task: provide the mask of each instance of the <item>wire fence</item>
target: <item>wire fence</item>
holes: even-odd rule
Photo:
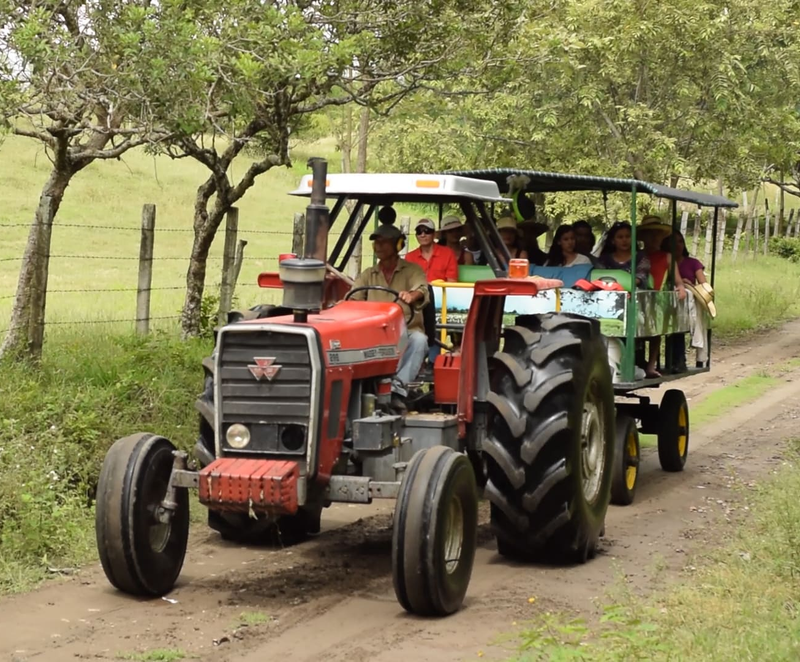
[[[12,305],[17,297],[17,279],[27,236],[32,229],[48,225],[52,230],[52,244],[55,249],[48,253],[33,253],[31,258],[49,263],[49,279],[51,286],[47,288],[47,318],[42,322],[45,327],[63,327],[77,325],[128,324],[179,321],[182,300],[177,297],[168,303],[162,298],[151,315],[149,299],[151,294],[168,296],[186,292],[186,271],[189,267],[194,227],[155,226],[155,210],[150,228],[145,228],[144,211],[142,226],[57,221],[52,224],[0,221],[0,308],[8,322]],[[235,226],[233,242],[241,239],[241,257],[248,277],[239,278],[233,285],[229,299],[233,299],[233,288],[241,293],[242,298],[256,298],[259,287],[256,276],[261,271],[276,268],[280,254],[290,252],[292,243],[297,241],[298,221],[296,217],[293,230],[239,229]],[[243,264],[230,265],[232,255],[208,254],[205,293],[222,299],[226,270],[235,267],[237,276]],[[217,247],[223,242],[228,250],[230,226],[223,223],[218,230]],[[147,231],[151,234],[150,254],[141,253]],[[74,246],[87,247],[99,243],[98,250],[69,251]],[[141,276],[144,262],[152,282],[143,284]],[[255,254],[243,253],[247,243],[257,248]],[[149,300],[145,311],[139,306],[143,296]],[[332,233],[328,240],[336,242],[340,235]],[[60,297],[79,297],[71,298],[66,306]],[[186,238],[177,242],[165,236]],[[111,239],[99,240],[97,232]],[[132,297],[124,302],[114,297]],[[153,254],[164,250],[168,255]],[[0,328],[0,334],[6,333],[7,328]],[[94,266],[106,262],[111,266]]]

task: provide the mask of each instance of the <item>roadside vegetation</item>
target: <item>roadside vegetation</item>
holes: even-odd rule
[[[589,662],[612,662],[632,660],[688,660],[699,662],[725,660],[759,660],[763,662],[794,660],[800,658],[800,607],[797,596],[800,585],[800,484],[798,445],[795,441],[782,469],[760,487],[743,490],[741,497],[749,509],[749,514],[720,549],[706,549],[684,582],[662,594],[644,601],[621,589],[612,604],[607,606],[599,625],[557,614],[547,614],[527,626],[521,633],[519,653],[511,659],[515,662],[578,660]]]
[[[187,450],[195,440],[197,420],[192,401],[202,389],[201,359],[211,351],[209,341],[195,340],[182,342],[169,335],[158,334],[145,338],[109,335],[94,331],[89,335],[67,332],[52,335],[39,370],[25,363],[6,363],[2,366],[4,378],[0,390],[0,592],[18,591],[29,587],[47,575],[70,574],[76,566],[95,557],[93,526],[93,500],[104,453],[116,438],[142,430],[156,430]]]

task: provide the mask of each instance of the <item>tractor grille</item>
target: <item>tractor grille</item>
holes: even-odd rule
[[[251,441],[240,453],[252,453],[302,455],[306,453],[312,410],[312,386],[314,378],[308,338],[304,335],[259,329],[222,332],[221,336],[217,392],[221,420],[220,433],[221,448],[229,452],[236,452],[226,441],[226,432],[233,423],[244,424],[250,431]],[[254,373],[262,375],[260,380]]]

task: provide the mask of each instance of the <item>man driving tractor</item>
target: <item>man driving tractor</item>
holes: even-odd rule
[[[399,257],[399,253],[405,244],[405,238],[399,228],[389,224],[383,224],[369,237],[373,244],[374,253],[378,261],[376,265],[365,270],[356,278],[352,289],[369,286],[389,288],[400,293],[397,301],[404,309],[408,307],[414,313],[407,328],[407,343],[400,359],[397,371],[392,381],[391,408],[401,413],[407,410],[405,400],[408,395],[407,384],[413,380],[419,372],[428,348],[428,340],[425,333],[421,309],[429,300],[428,286],[425,274],[422,268]],[[392,302],[396,300],[394,294],[381,290],[368,290],[353,294],[351,299],[382,302]]]

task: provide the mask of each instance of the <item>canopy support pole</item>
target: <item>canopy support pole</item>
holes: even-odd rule
[[[621,368],[623,381],[632,383],[635,379],[635,347],[638,316],[637,314],[636,279],[637,240],[636,235],[637,195],[636,182],[633,182],[631,190],[631,205],[630,209],[631,231],[631,289],[625,318],[626,326],[626,339]]]

